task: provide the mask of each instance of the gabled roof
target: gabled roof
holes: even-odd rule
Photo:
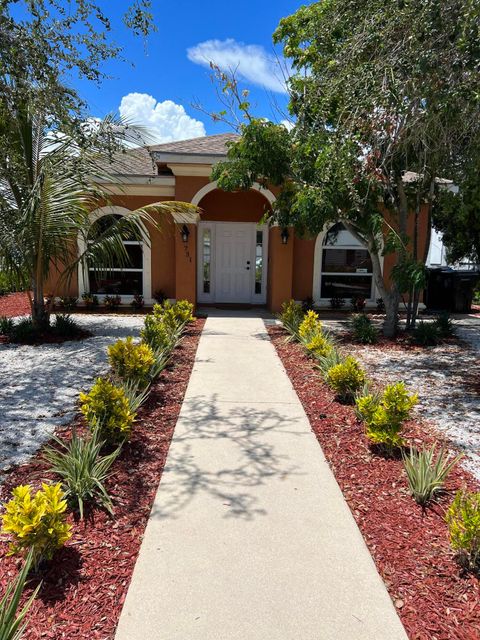
[[[155,145],[149,147],[151,151],[154,155],[159,154],[204,155],[213,156],[211,155],[225,156],[227,152],[227,148],[226,143],[230,141],[236,140],[239,136],[233,133],[219,134],[166,143]]]
[[[158,175],[156,162],[173,160],[176,155],[178,163],[178,156],[194,156],[199,157],[198,161],[207,163],[215,161],[214,157],[226,157],[227,149],[226,143],[239,138],[237,134],[225,133],[154,145],[132,148],[115,154],[113,160],[108,166],[108,173],[114,175],[152,177]]]

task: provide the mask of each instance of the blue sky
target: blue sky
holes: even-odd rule
[[[135,66],[115,61],[104,68],[114,78],[102,82],[101,88],[76,78],[71,81],[88,103],[91,115],[102,116],[113,111],[120,111],[136,123],[150,126],[159,142],[230,130],[225,124],[212,122],[207,115],[195,109],[191,103],[198,101],[210,112],[221,109],[210,78],[210,71],[206,66],[210,57],[221,66],[239,65],[239,73],[243,75],[242,86],[251,90],[251,97],[256,114],[280,121],[284,117],[272,106],[275,102],[284,112],[287,100],[281,80],[282,72],[276,67],[272,34],[281,18],[294,12],[302,3],[297,1],[279,0],[272,2],[245,0],[242,4],[216,0],[204,2],[185,0],[170,1],[154,0],[152,4],[158,31],[150,36],[146,44],[140,39],[134,38],[122,25],[119,16],[128,4],[128,0],[102,1],[107,13],[113,17],[113,38],[125,48],[125,55]]]

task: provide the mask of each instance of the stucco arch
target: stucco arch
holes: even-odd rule
[[[195,194],[191,200],[191,204],[198,206],[202,198],[206,195],[212,191],[219,188],[216,181],[209,183],[205,185]],[[274,203],[276,199],[275,195],[268,189],[263,188],[260,184],[255,182],[252,186],[251,189],[258,191],[267,199],[270,204]]]
[[[151,255],[151,248],[150,235],[147,228],[143,222],[139,221],[139,226],[142,234],[143,258],[143,296],[146,304],[150,304],[153,302],[152,295]],[[89,215],[90,224],[107,215],[116,215],[127,216],[131,213],[130,209],[120,206],[105,206],[92,211]],[[88,291],[89,286],[88,279],[88,274],[84,268],[79,267],[78,274],[78,286],[79,296]],[[84,238],[79,236],[77,243],[80,255],[86,250]],[[134,296],[126,295],[122,295],[122,302],[130,302]]]

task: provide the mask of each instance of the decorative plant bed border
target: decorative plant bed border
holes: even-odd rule
[[[139,412],[130,441],[124,445],[106,486],[114,503],[114,519],[101,510],[92,511],[84,520],[75,523],[73,536],[66,546],[58,551],[54,559],[37,578],[30,581],[25,596],[42,580],[42,587],[28,614],[28,627],[23,637],[27,640],[44,638],[76,640],[112,640],[127,591],[144,531],[164,465],[192,368],[199,339],[205,320],[198,319],[190,324],[180,346],[175,350],[172,362],[152,385],[148,399]],[[49,477],[40,452],[26,464],[17,467],[8,474],[5,482],[0,488],[0,503],[9,498],[11,488],[19,484],[36,483]],[[7,543],[0,540],[0,594],[4,591],[6,584],[18,571],[19,559],[7,556]],[[73,427],[82,428],[81,420],[57,432],[59,436],[68,436]]]
[[[356,418],[353,407],[337,403],[333,393],[322,380],[312,358],[308,356],[300,344],[286,341],[286,333],[281,327],[268,327],[268,333],[303,405],[311,425],[371,553],[411,640],[475,640],[480,637],[480,584],[478,578],[470,574],[463,574],[453,557],[449,544],[447,527],[444,520],[445,511],[451,500],[447,494],[430,508],[422,510],[409,494],[401,460],[384,458],[373,454],[364,436],[363,425]],[[441,438],[421,421],[412,421],[407,425],[406,436],[413,444],[429,443]],[[478,491],[478,483],[458,464],[447,480],[446,488],[450,493],[463,486]]]

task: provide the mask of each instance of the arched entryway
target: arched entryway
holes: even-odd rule
[[[191,201],[201,208],[201,219],[198,226],[197,263],[197,298],[199,303],[265,304],[267,300],[267,282],[269,227],[261,222],[275,198],[271,192],[257,185],[249,191],[223,192],[212,183],[202,188]]]

